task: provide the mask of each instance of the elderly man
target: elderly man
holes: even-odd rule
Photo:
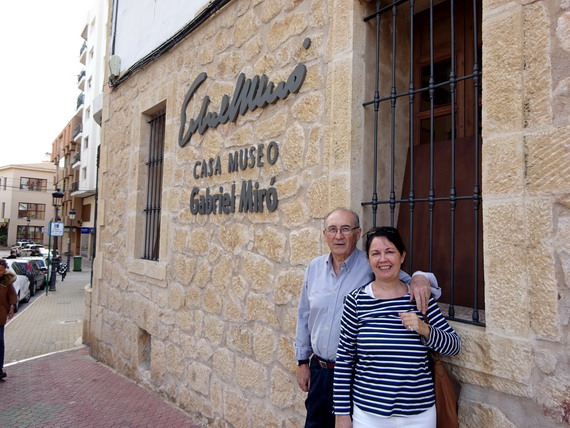
[[[3,379],[7,376],[3,369],[5,349],[4,342],[4,329],[8,319],[12,318],[14,314],[14,306],[17,301],[17,295],[13,285],[16,280],[16,274],[8,270],[7,262],[4,259],[0,259],[0,379]]]
[[[299,303],[295,345],[295,352],[298,366],[297,381],[300,389],[308,393],[305,403],[307,410],[305,428],[334,427],[335,419],[333,412],[333,387],[334,365],[340,333],[340,324],[343,308],[344,297],[353,290],[370,282],[374,278],[365,252],[356,248],[361,232],[358,214],[348,209],[341,208],[333,211],[326,216],[324,222],[324,236],[331,254],[318,257],[311,261],[306,270]],[[411,285],[410,298],[416,301],[418,308],[425,313],[430,294],[437,298],[442,294],[432,273],[415,272],[413,279],[402,271],[400,279]]]

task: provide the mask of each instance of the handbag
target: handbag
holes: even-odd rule
[[[432,364],[432,371],[434,379],[434,384],[436,401],[437,421],[437,428],[459,428],[458,417],[458,403],[461,387],[460,383],[447,369],[443,361],[440,360],[440,355],[432,350],[431,354]]]

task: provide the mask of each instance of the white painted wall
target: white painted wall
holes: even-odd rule
[[[206,0],[113,0],[113,6],[117,4],[115,43],[115,49],[114,54],[119,56],[121,60],[121,72],[126,70],[135,63],[175,34],[193,19],[198,11],[210,1]],[[111,38],[113,35],[113,28],[111,28]]]

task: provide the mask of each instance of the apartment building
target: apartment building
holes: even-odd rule
[[[0,167],[0,245],[12,245],[19,240],[28,239],[38,243],[48,244],[48,236],[47,229],[49,222],[53,217],[52,194],[54,190],[55,166],[49,162],[9,165]]]
[[[107,1],[96,0],[87,12],[85,24],[81,33],[84,42],[80,48],[79,61],[83,67],[78,76],[78,87],[81,92],[77,99],[77,112],[71,123],[72,136],[54,141],[53,160],[57,166],[58,176],[57,181],[65,194],[62,210],[65,224],[72,223],[68,217],[71,210],[75,211],[75,227],[71,231],[72,254],[92,258],[94,250],[96,196],[97,192],[97,155],[100,142],[103,88],[104,62],[106,43],[105,33],[107,18]]]

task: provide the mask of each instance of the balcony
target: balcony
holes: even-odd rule
[[[83,124],[81,123],[80,123],[73,129],[72,138],[75,141],[77,141],[78,137],[80,137],[82,133]]]
[[[77,152],[73,157],[71,161],[72,168],[73,167],[75,167],[79,162],[80,164],[81,158],[81,152]]]
[[[85,78],[86,72],[87,71],[83,70],[78,74],[78,88],[82,91],[84,90],[85,84]]]
[[[87,48],[87,43],[85,40],[82,46],[81,45],[80,54],[80,64],[81,62],[84,66],[86,64]]]
[[[84,104],[84,100],[85,96],[84,93],[81,93],[77,98],[77,109],[78,111],[83,104]]]
[[[79,189],[79,181],[76,181],[71,184],[71,191],[72,193],[78,191]]]

